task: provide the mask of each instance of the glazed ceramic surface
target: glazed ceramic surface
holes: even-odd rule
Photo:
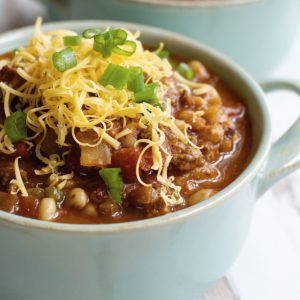
[[[88,27],[125,27],[131,30],[141,30],[143,41],[147,44],[157,45],[162,40],[169,49],[183,56],[201,60],[212,72],[216,74],[242,98],[246,106],[251,120],[253,132],[253,149],[248,168],[233,183],[211,198],[191,207],[175,213],[147,220],[120,224],[104,225],[82,225],[60,224],[28,219],[0,211],[0,300],[80,300],[84,299],[95,300],[194,300],[213,283],[225,273],[237,257],[247,235],[256,199],[274,182],[299,167],[299,161],[293,160],[300,151],[300,120],[271,148],[271,135],[269,114],[264,93],[258,84],[244,71],[232,61],[215,51],[203,45],[167,31],[135,24],[91,21],[78,21],[48,24],[44,26],[44,30],[63,28],[75,30],[79,32]],[[0,36],[0,50],[4,52],[25,44],[33,33],[33,28],[29,27],[11,32]],[[265,89],[286,88],[300,92],[297,83],[284,82],[264,83]]]
[[[230,56],[257,77],[262,78],[269,73],[281,60],[289,50],[295,36],[300,18],[300,0],[187,0],[183,1],[169,0],[84,0],[61,1],[49,0],[41,0],[49,4],[51,18],[90,19],[110,19],[137,22],[167,28],[194,38],[215,48]]]

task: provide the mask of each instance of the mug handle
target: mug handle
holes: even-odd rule
[[[300,153],[300,117],[294,122],[294,123],[272,146],[265,166],[258,180],[257,193],[258,197],[262,195],[275,183],[299,168],[300,168],[300,158],[296,158]],[[261,82],[261,86],[266,93],[277,90],[286,90],[296,92],[300,97],[300,82],[289,80],[273,80],[269,81]]]

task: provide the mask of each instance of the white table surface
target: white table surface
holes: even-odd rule
[[[300,300],[300,170],[278,183],[257,201],[253,222],[245,245],[241,254],[224,279],[220,280],[214,287],[198,300]],[[278,138],[293,122],[300,114],[300,98],[292,93],[282,92],[276,92],[268,96],[272,118],[273,132],[274,139]],[[300,27],[297,37],[287,56],[277,68],[270,74],[269,78],[287,78],[300,80]]]
[[[253,223],[242,253],[224,279],[219,281],[213,288],[199,299],[204,300],[300,300],[300,171],[295,173],[276,185],[257,202]],[[289,93],[281,92],[269,96],[274,132],[274,138],[278,137],[292,122],[300,113],[300,101],[296,96]],[[32,22],[36,15],[44,14],[44,10],[38,5],[30,4],[31,0],[0,0],[0,31],[6,30],[23,22]],[[299,34],[286,59],[275,69],[269,78],[296,78],[300,79],[300,27]],[[23,8],[22,10],[14,10],[14,5]],[[19,5],[25,2],[30,5]],[[1,12],[5,12],[4,16]]]
[[[276,185],[257,202],[253,223],[245,246],[239,258],[228,273],[228,277],[233,285],[236,292],[241,300],[300,300],[300,170]],[[274,139],[281,135],[300,113],[300,99],[295,95],[280,91],[269,96]],[[279,67],[271,74],[270,78],[291,78],[300,80],[300,28],[295,42],[291,49],[289,54]]]

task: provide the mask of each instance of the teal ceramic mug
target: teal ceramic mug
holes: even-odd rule
[[[194,300],[218,279],[224,275],[238,255],[247,235],[256,201],[272,184],[300,166],[300,161],[293,160],[300,151],[300,119],[274,144],[271,144],[271,124],[265,96],[260,86],[242,69],[235,63],[214,50],[177,34],[155,28],[129,23],[87,21],[76,21],[46,24],[44,30],[64,28],[80,32],[87,27],[125,27],[131,30],[140,30],[145,44],[154,45],[163,40],[167,48],[183,56],[201,60],[211,71],[219,76],[235,93],[241,97],[247,107],[253,130],[253,146],[250,163],[243,173],[232,183],[213,197],[183,210],[156,218],[119,224],[95,225],[79,225],[52,223],[29,219],[0,211],[0,300],[48,300],[52,299],[71,300],[154,300]],[[6,33],[0,36],[0,50],[4,52],[24,44],[33,33],[33,28],[29,27]],[[264,87],[269,90],[278,88],[291,89],[300,93],[299,83],[281,81],[265,83]]]
[[[48,3],[50,18],[89,19],[93,18],[110,19],[134,22],[157,26],[175,31],[198,40],[215,48],[230,56],[258,78],[262,78],[268,74],[276,67],[289,51],[297,31],[300,18],[300,0],[294,0],[108,0],[59,0],[39,0]]]

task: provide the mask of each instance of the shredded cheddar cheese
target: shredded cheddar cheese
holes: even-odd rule
[[[168,169],[172,156],[165,148],[164,143],[166,138],[164,133],[161,129],[162,126],[169,128],[176,137],[183,142],[197,148],[189,138],[187,133],[188,125],[182,130],[177,127],[175,120],[171,113],[171,102],[166,95],[170,86],[162,80],[173,75],[180,83],[180,88],[187,91],[192,90],[195,95],[210,94],[215,97],[219,97],[217,92],[212,86],[188,81],[179,74],[173,70],[167,59],[161,59],[156,53],[144,49],[142,43],[138,40],[139,34],[127,31],[128,39],[135,42],[137,47],[135,53],[130,56],[125,56],[114,53],[109,57],[105,59],[97,52],[93,51],[93,39],[82,39],[81,44],[73,48],[78,62],[76,66],[62,73],[55,69],[51,59],[53,54],[65,48],[63,44],[63,37],[78,34],[68,30],[59,30],[43,33],[40,28],[42,19],[38,18],[36,23],[35,34],[29,42],[28,46],[19,48],[11,62],[6,61],[0,61],[0,68],[8,64],[26,81],[21,87],[14,89],[4,82],[0,82],[0,87],[4,95],[4,110],[6,118],[11,114],[10,107],[12,97],[17,96],[24,105],[24,111],[27,115],[27,126],[34,134],[28,138],[29,147],[35,141],[35,153],[37,158],[45,164],[43,168],[34,172],[39,175],[49,175],[50,186],[58,185],[62,189],[68,180],[72,178],[73,174],[60,174],[58,170],[64,163],[64,158],[56,154],[46,157],[41,151],[41,146],[50,128],[57,134],[57,144],[66,148],[70,147],[66,139],[67,135],[71,133],[73,138],[79,145],[94,147],[104,141],[116,150],[120,147],[119,139],[131,133],[130,129],[124,129],[113,137],[109,133],[113,120],[122,119],[125,126],[127,119],[139,118],[139,127],[151,129],[151,138],[137,140],[135,146],[143,145],[136,169],[136,175],[140,183],[146,186],[140,177],[139,168],[143,156],[147,150],[151,149],[153,160],[152,169],[157,172],[157,179],[162,185],[161,196],[167,205],[173,205],[180,204],[183,200],[180,194],[180,188],[174,184],[174,178],[168,176]],[[157,94],[159,102],[164,105],[164,110],[145,102],[139,103],[134,102],[134,93],[126,88],[118,90],[111,86],[104,86],[99,83],[99,79],[110,62],[125,67],[141,67],[147,79],[146,83],[153,82],[158,83]],[[97,142],[91,145],[78,140],[75,134],[76,130],[84,131],[93,130],[98,136]],[[10,154],[14,152],[13,144],[9,141],[1,125],[0,132],[0,151]],[[28,195],[22,179],[18,163],[20,156],[15,159],[15,170],[16,178],[13,182],[24,196]],[[201,111],[195,113],[195,117],[203,115]]]
[[[15,152],[14,146],[10,140],[5,134],[4,128],[2,124],[0,124],[0,129],[1,127],[0,134],[0,151],[5,154],[11,154]]]
[[[28,193],[22,178],[21,173],[19,166],[19,159],[21,158],[20,156],[16,158],[14,162],[14,166],[16,179],[12,180],[11,183],[12,184],[16,185],[19,191],[21,192],[22,196],[28,197]]]

